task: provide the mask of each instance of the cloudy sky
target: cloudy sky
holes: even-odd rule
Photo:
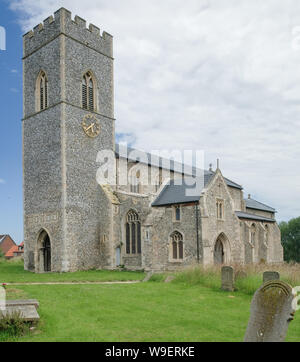
[[[189,0],[184,2],[180,0],[68,0],[64,1],[54,0],[43,1],[29,0],[1,0],[13,15],[15,24],[25,33],[62,6],[101,28],[114,36],[115,76],[115,114],[118,139],[129,142],[135,147],[149,151],[156,149],[204,149],[206,166],[211,162],[215,165],[218,157],[224,175],[243,185],[245,194],[251,193],[253,197],[277,209],[279,221],[300,216],[300,145],[300,0]],[[0,168],[0,179],[5,179]]]

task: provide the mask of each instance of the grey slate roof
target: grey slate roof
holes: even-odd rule
[[[138,153],[142,151],[127,147],[127,154],[124,153],[124,150],[120,144],[116,144],[116,148],[115,152],[117,157],[125,157],[134,162],[138,160],[139,162],[144,163],[158,167],[164,168],[170,164],[170,170],[181,173],[188,176],[198,177],[197,172],[201,175],[203,171],[198,169],[195,167],[183,164],[172,160],[168,160],[146,152],[142,152],[146,159],[143,160],[138,158]],[[186,185],[174,185],[174,183],[169,184],[171,185],[166,185],[163,189],[158,197],[152,205],[155,206],[159,206],[171,204],[178,203],[192,202],[199,201],[201,190],[198,195],[192,197],[190,196],[185,196],[186,190]],[[204,170],[204,186],[206,186],[214,175],[216,172]],[[228,186],[242,190],[242,186],[226,178],[224,178]],[[130,153],[134,152],[134,155],[130,154]]]
[[[247,198],[249,199],[245,199],[246,207],[247,208],[257,210],[267,211],[268,212],[275,213],[276,211],[275,209],[271,207],[259,202],[255,200],[250,198],[251,199]]]
[[[198,176],[198,183],[197,187],[199,188],[194,196],[189,196],[188,194],[189,190],[191,192],[194,187],[189,185],[196,178],[192,177],[184,177],[182,185],[176,185],[176,181],[172,180],[167,184],[163,188],[158,196],[152,204],[152,206],[164,206],[173,204],[177,204],[193,202],[198,202],[202,191],[207,185],[214,176],[214,172],[210,171],[204,171],[204,181]],[[228,186],[235,187],[241,189],[241,186],[240,186],[225,178],[225,180]],[[185,178],[189,184],[184,183]]]
[[[259,221],[274,222],[277,220],[269,218],[257,215],[255,215],[239,211],[237,211],[235,212],[238,217],[242,219],[247,219]]]
[[[187,196],[187,190],[191,191],[192,187],[185,184],[183,179],[183,185],[176,185],[175,180],[171,180],[168,184],[164,186],[164,187],[156,199],[152,204],[152,206],[164,206],[174,204],[179,204],[184,203],[195,202],[199,201],[201,192],[203,188],[203,180],[199,180],[199,184],[202,186],[197,194],[193,196]],[[204,185],[209,182],[212,176],[209,174],[204,174]],[[189,179],[193,179],[191,176]]]

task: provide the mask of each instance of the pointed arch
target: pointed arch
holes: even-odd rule
[[[51,270],[51,243],[49,233],[44,229],[42,229],[39,233],[37,241],[37,268],[39,272],[50,272]]]
[[[40,111],[44,110],[49,107],[48,106],[48,79],[45,71],[41,70],[37,78],[36,85],[36,111]]]
[[[82,108],[91,111],[96,111],[96,81],[94,76],[93,73],[89,70],[83,75],[82,80]]]
[[[141,254],[141,224],[139,216],[137,212],[131,209],[127,214],[126,219],[125,229],[126,237],[126,254]]]
[[[169,247],[169,251],[170,261],[176,262],[183,261],[184,257],[184,238],[182,233],[176,230],[171,233],[169,237],[170,239]]]
[[[214,250],[213,248],[214,258],[214,262],[215,264],[219,264],[230,263],[231,257],[231,250],[229,240],[226,235],[222,232],[218,236],[214,244]]]

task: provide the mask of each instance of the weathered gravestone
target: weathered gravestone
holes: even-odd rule
[[[234,270],[232,267],[228,266],[223,266],[221,270],[221,289],[227,291],[234,291]]]
[[[0,312],[0,320],[2,316],[13,316],[17,314],[21,316],[20,317],[26,321],[33,321],[31,322],[38,321],[40,318],[37,309],[39,306],[39,302],[35,299],[29,299],[25,300],[6,300],[5,304],[5,308],[3,308]]]
[[[268,281],[275,280],[279,280],[280,278],[280,274],[278,272],[274,271],[267,271],[263,273],[263,283],[267,282]]]
[[[251,313],[244,340],[246,342],[281,342],[285,339],[289,323],[292,319],[295,311],[292,306],[292,302],[294,297],[292,287],[286,283],[281,281],[270,281],[263,284],[255,293],[251,303]]]
[[[34,322],[39,320],[40,318],[34,305],[19,305],[15,306],[7,306],[6,309],[1,311],[0,314],[0,320],[3,314],[3,316],[13,316],[17,313],[20,317],[26,321],[29,321]]]

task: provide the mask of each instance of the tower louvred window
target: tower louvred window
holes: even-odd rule
[[[48,106],[48,83],[46,75],[44,72],[41,72],[39,76],[39,109],[37,110],[41,111],[47,108]]]
[[[91,72],[87,72],[83,77],[82,82],[82,108],[87,110],[94,111],[95,107],[95,96],[94,83]]]

